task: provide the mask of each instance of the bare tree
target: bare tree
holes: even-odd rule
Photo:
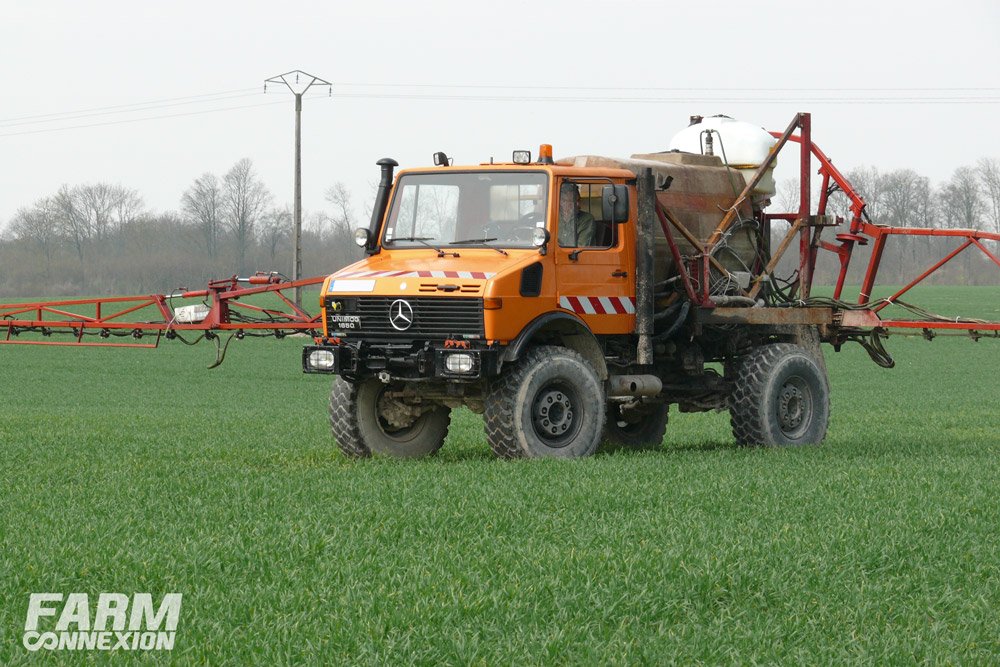
[[[71,240],[81,264],[84,260],[84,251],[91,242],[102,243],[131,223],[143,212],[143,202],[137,191],[120,185],[98,183],[73,186],[63,185],[51,200],[62,232]]]
[[[946,225],[953,228],[976,229],[980,227],[983,205],[983,201],[976,172],[970,167],[964,166],[956,169],[951,178],[942,187],[940,193],[940,204],[942,211],[942,218]],[[964,275],[960,276],[960,280],[967,282],[975,275],[972,266],[973,253],[966,252],[955,261],[960,261]]]
[[[181,211],[186,221],[199,229],[203,238],[205,251],[209,258],[214,258],[218,255],[221,226],[224,208],[223,191],[218,178],[213,174],[207,172],[195,180],[182,196],[181,201]]]
[[[45,260],[45,277],[50,279],[50,270],[52,257],[60,237],[60,233],[57,216],[57,208],[53,199],[48,197],[39,200],[30,208],[22,208],[18,210],[10,224],[10,230],[14,238],[28,241],[40,250]]]
[[[970,167],[964,166],[956,169],[952,177],[942,188],[942,203],[944,207],[945,218],[949,226],[971,229],[979,228],[983,209],[983,200],[975,170]]]
[[[263,215],[261,219],[261,239],[269,254],[272,269],[276,264],[278,251],[289,237],[292,226],[292,212],[286,207],[282,209],[274,208]]]
[[[866,209],[870,218],[877,223],[879,223],[885,201],[885,178],[876,167],[860,167],[847,173],[847,179],[863,197],[866,203]]]
[[[332,227],[331,232],[335,239],[349,239],[356,224],[350,193],[342,182],[337,182],[325,192],[325,199],[333,206],[333,213],[328,219]]]
[[[137,191],[119,184],[112,186],[111,215],[113,228],[117,232],[134,223],[144,215],[144,202]]]
[[[793,179],[783,179],[777,183],[776,192],[774,199],[774,203],[781,212],[797,212],[799,207],[800,189],[797,180]]]
[[[246,273],[246,253],[254,239],[255,229],[261,217],[272,199],[271,194],[255,172],[252,162],[249,158],[243,158],[234,165],[224,177],[223,184],[224,219],[233,236],[237,251],[239,273]]]
[[[984,158],[978,162],[979,175],[984,191],[987,204],[986,208],[988,217],[994,231],[1000,234],[1000,160]]]
[[[117,184],[97,183],[77,186],[70,192],[76,201],[76,207],[86,219],[92,238],[99,243],[107,240],[113,233],[118,232],[125,226],[132,223],[142,211],[142,200],[136,191]]]
[[[53,198],[57,213],[59,226],[62,232],[71,240],[80,263],[84,262],[84,248],[91,236],[91,228],[89,219],[79,204],[76,189],[63,184]]]

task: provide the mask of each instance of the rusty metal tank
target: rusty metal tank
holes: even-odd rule
[[[557,163],[579,167],[605,167],[626,169],[638,174],[647,168],[652,169],[656,181],[658,201],[703,244],[707,240],[747,184],[741,171],[725,166],[719,157],[675,151],[656,153],[634,154],[628,158],[618,158],[588,155],[560,159]],[[725,247],[716,253],[716,257],[729,271],[747,271],[754,261],[757,251],[753,234],[736,232],[726,239]],[[658,228],[655,244],[656,261],[655,279],[659,283],[676,273],[666,240]],[[675,233],[674,237],[684,255],[694,255],[698,251],[679,234]],[[739,207],[739,217],[749,219],[753,217],[752,202],[746,201]]]

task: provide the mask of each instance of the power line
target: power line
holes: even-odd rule
[[[107,126],[146,121],[159,119],[198,115],[244,109],[282,104],[285,102],[266,102],[264,103],[227,107],[222,108],[161,115],[96,123],[55,128],[50,128],[10,133],[0,134],[0,137],[7,137],[36,134],[62,131],[67,130]]]
[[[992,104],[1000,103],[1000,96],[938,97],[889,97],[873,98],[851,97],[831,98],[787,97],[648,97],[556,96],[500,95],[480,95],[400,93],[348,93],[334,92],[332,97],[344,99],[393,99],[459,101],[512,102],[632,103],[655,104],[703,104],[707,103],[746,104],[786,104],[797,103],[820,104]]]
[[[339,86],[362,88],[412,88],[429,90],[425,92],[333,92],[332,97],[343,99],[392,99],[422,101],[469,101],[474,102],[640,104],[777,104],[936,105],[944,104],[989,105],[1000,103],[1000,95],[956,94],[975,92],[1000,91],[993,87],[945,88],[675,88],[652,87],[558,86],[475,84],[344,83]],[[206,104],[253,96],[261,89],[254,87],[117,105],[0,119],[0,129],[30,125],[145,112],[193,104]],[[854,92],[852,96],[822,97],[806,95],[732,96],[690,95],[665,97],[657,96],[542,95],[516,94],[517,90],[598,91],[743,92],[753,93]],[[261,103],[226,107],[173,114],[163,114],[96,123],[4,133],[0,137],[7,137],[79,129],[252,108],[275,103]],[[434,88],[450,90],[509,90],[512,94],[455,94],[431,92]],[[894,96],[886,93],[926,92],[953,93],[945,96],[910,95]],[[880,91],[881,96],[863,96],[856,93]],[[276,94],[290,94],[285,90],[276,90]]]
[[[910,95],[896,96],[884,93],[925,92],[1000,91],[1000,88],[802,88],[694,88],[570,86],[550,86],[475,84],[405,84],[383,83],[345,83],[340,86],[375,89],[382,88],[402,88],[461,90],[509,90],[512,94],[455,94],[432,92],[335,92],[331,96],[346,99],[405,99],[434,101],[539,102],[668,104],[786,104],[797,103],[820,104],[995,104],[1000,102],[1000,95],[953,94],[945,96]],[[0,128],[67,121],[85,118],[121,115],[196,104],[205,104],[253,96],[260,88],[243,88],[218,92],[133,103],[0,119]],[[752,93],[826,92],[851,91],[855,95],[834,97],[798,96],[696,96],[692,95],[664,97],[643,96],[539,95],[517,94],[517,90],[604,91],[736,92],[741,91]],[[877,91],[884,94],[876,97],[855,94],[863,91]],[[285,90],[276,90],[276,94],[290,94]],[[165,115],[145,118],[141,120],[173,116]]]
[[[80,109],[71,111],[57,112],[42,114],[38,114],[0,119],[0,123],[38,118],[44,118],[64,115],[123,108],[149,105],[167,102],[172,102],[182,100],[190,100],[198,98],[205,98],[244,92],[256,91],[260,88],[243,88],[204,94],[170,98],[165,98],[143,102]]]
[[[54,123],[93,117],[109,116],[143,112],[186,105],[211,103],[248,97],[257,95],[254,93],[242,93],[206,99],[184,101],[113,111],[97,111],[90,113],[83,113],[75,115],[66,115],[55,118],[46,118],[35,120],[23,120],[16,122],[8,122],[0,121],[0,128],[49,123]]]
[[[629,87],[607,86],[534,85],[476,84],[395,83],[347,82],[334,82],[333,86],[363,87],[410,88],[477,89],[565,90],[621,91],[706,92],[836,92],[926,92],[940,91],[945,92],[970,91],[1000,91],[1000,87],[919,87],[911,88],[865,87],[849,88],[827,87],[819,88],[711,87],[662,87],[640,86]]]

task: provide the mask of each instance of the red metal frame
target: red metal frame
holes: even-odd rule
[[[45,345],[63,345],[147,348],[157,348],[162,336],[183,331],[256,331],[312,331],[321,328],[320,316],[311,314],[295,304],[284,292],[295,288],[321,284],[325,280],[324,276],[284,282],[276,273],[255,275],[245,279],[236,277],[211,281],[206,289],[171,294],[46,301],[27,303],[0,304],[0,344]],[[202,299],[210,310],[202,321],[194,323],[176,323],[170,303],[171,299]],[[156,334],[156,343],[111,343],[83,342],[83,335],[95,333],[105,338],[128,331],[137,340],[148,334]],[[287,307],[286,311],[240,302],[243,298],[266,293],[275,294]],[[55,341],[17,340],[17,335],[25,331],[39,331],[47,336],[53,333],[72,333],[75,340]],[[150,321],[128,321],[125,316],[145,309],[153,309],[157,319]],[[257,321],[239,321],[241,312]]]
[[[799,114],[801,134],[788,137],[790,141],[800,144],[801,164],[801,178],[799,218],[808,219],[811,193],[808,186],[812,157],[819,163],[818,173],[822,178],[822,188],[817,210],[817,216],[825,216],[831,181],[849,198],[851,218],[848,232],[837,234],[835,243],[821,241],[819,237],[822,227],[817,226],[811,240],[807,243],[808,227],[803,229],[800,259],[800,279],[803,285],[802,297],[808,297],[818,250],[822,249],[836,254],[841,263],[834,295],[835,300],[841,298],[854,247],[873,241],[872,251],[857,300],[858,305],[871,305],[871,311],[877,313],[892,303],[969,247],[976,247],[1000,268],[1000,259],[980,242],[984,240],[1000,241],[1000,234],[974,229],[944,229],[882,226],[870,222],[866,216],[864,199],[832,163],[828,157],[811,141],[809,114]],[[949,237],[964,239],[963,243],[932,265],[890,297],[871,304],[871,296],[887,241],[891,236],[916,236]],[[929,320],[893,320],[880,320],[880,328],[953,329],[975,331],[1000,331],[1000,323]],[[787,214],[766,214],[769,219],[788,219]],[[773,136],[780,137],[780,133],[772,132]]]
[[[657,213],[688,298],[702,308],[715,308],[708,292],[710,261],[713,249],[736,219],[740,204],[748,198],[789,141],[800,145],[800,196],[798,212],[764,213],[760,215],[761,228],[768,235],[771,220],[782,220],[793,224],[793,228],[782,242],[776,255],[783,253],[795,232],[799,237],[798,299],[804,302],[810,297],[817,258],[820,249],[838,256],[840,267],[833,298],[841,301],[851,259],[855,246],[872,244],[872,251],[856,302],[860,306],[869,306],[865,311],[841,310],[842,326],[851,328],[884,329],[945,329],[975,331],[1000,331],[1000,323],[958,319],[953,320],[929,319],[922,320],[880,319],[878,313],[968,248],[976,247],[1000,268],[1000,258],[983,244],[984,240],[1000,241],[1000,234],[980,230],[889,227],[872,223],[867,217],[865,200],[832,162],[811,140],[811,114],[799,113],[783,132],[770,132],[777,142],[712,234],[686,268],[668,224],[669,214],[658,207]],[[872,303],[871,296],[887,241],[892,236],[918,236],[953,237],[965,240],[960,245],[928,268],[889,298]],[[842,191],[850,202],[850,219],[848,229],[836,234],[835,243],[821,238],[824,227],[841,228],[845,221],[838,217],[831,226],[827,211],[829,196],[836,189]],[[816,214],[812,214],[811,185],[813,159],[817,161],[821,188]],[[749,295],[754,298],[761,285],[755,284]],[[767,273],[769,267],[757,267],[761,274]]]

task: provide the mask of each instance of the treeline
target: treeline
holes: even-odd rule
[[[868,216],[875,224],[894,227],[976,229],[1000,233],[1000,160],[983,158],[973,166],[959,166],[948,180],[935,186],[925,177],[910,169],[883,171],[873,167],[864,167],[846,172],[847,178],[866,200]],[[883,285],[907,283],[964,242],[961,238],[904,237],[895,235],[888,240],[880,266],[877,283]],[[1000,284],[1000,269],[981,251],[974,247],[967,249],[936,272],[927,282],[948,284],[989,285]],[[816,284],[833,284],[839,271],[839,263],[831,253],[820,251],[815,280]],[[790,211],[798,210],[799,195],[797,182],[782,182],[772,208]],[[849,284],[860,284],[871,252],[871,245],[856,247],[848,276]],[[841,192],[831,195],[829,213],[850,219],[847,199]],[[789,275],[798,264],[797,242],[780,265],[779,275]],[[833,242],[835,235],[847,229],[825,229],[822,238]],[[787,229],[776,224],[774,246]],[[996,255],[1000,249],[996,242],[985,242],[986,247]],[[813,194],[814,207],[819,192]]]
[[[0,293],[3,297],[62,295],[98,295],[165,292],[179,287],[202,288],[209,279],[273,270],[290,276],[292,263],[292,212],[288,206],[276,206],[272,194],[257,174],[250,159],[242,159],[221,177],[208,172],[196,178],[184,193],[176,211],[149,212],[139,192],[123,186],[103,183],[62,186],[58,191],[18,210],[0,235]],[[326,191],[327,210],[303,213],[303,276],[324,274],[358,259],[361,255],[351,238],[358,223],[351,197],[344,185],[336,183]]]
[[[0,296],[95,295],[164,292],[179,287],[200,288],[210,279],[262,270],[292,273],[292,215],[288,206],[275,206],[274,197],[256,173],[250,159],[242,159],[221,177],[209,172],[195,178],[178,203],[178,210],[159,213],[148,211],[139,192],[123,186],[102,183],[62,186],[58,191],[18,210],[0,234]],[[850,171],[847,176],[867,200],[869,217],[877,224],[892,226],[970,228],[1000,232],[1000,161],[985,158],[973,166],[959,167],[947,181],[934,187],[927,178],[909,169],[885,171],[867,167]],[[361,257],[352,239],[353,228],[367,223],[368,209],[357,215],[349,191],[338,182],[325,193],[328,209],[303,215],[303,272],[307,277],[331,272]],[[879,277],[879,284],[907,282],[959,244],[960,240],[894,236],[886,248]],[[1000,284],[1000,270],[975,248],[967,250],[937,273],[933,281],[957,284]],[[798,208],[797,184],[782,182],[772,208],[790,211]],[[830,253],[820,253],[816,284],[832,283],[839,267]],[[859,284],[871,246],[857,248],[848,280]],[[790,276],[796,267],[797,253],[794,248],[779,267],[779,275]],[[846,197],[833,195],[830,212],[848,218]],[[825,230],[824,238],[831,241],[835,231]],[[986,244],[996,252],[998,244]]]

